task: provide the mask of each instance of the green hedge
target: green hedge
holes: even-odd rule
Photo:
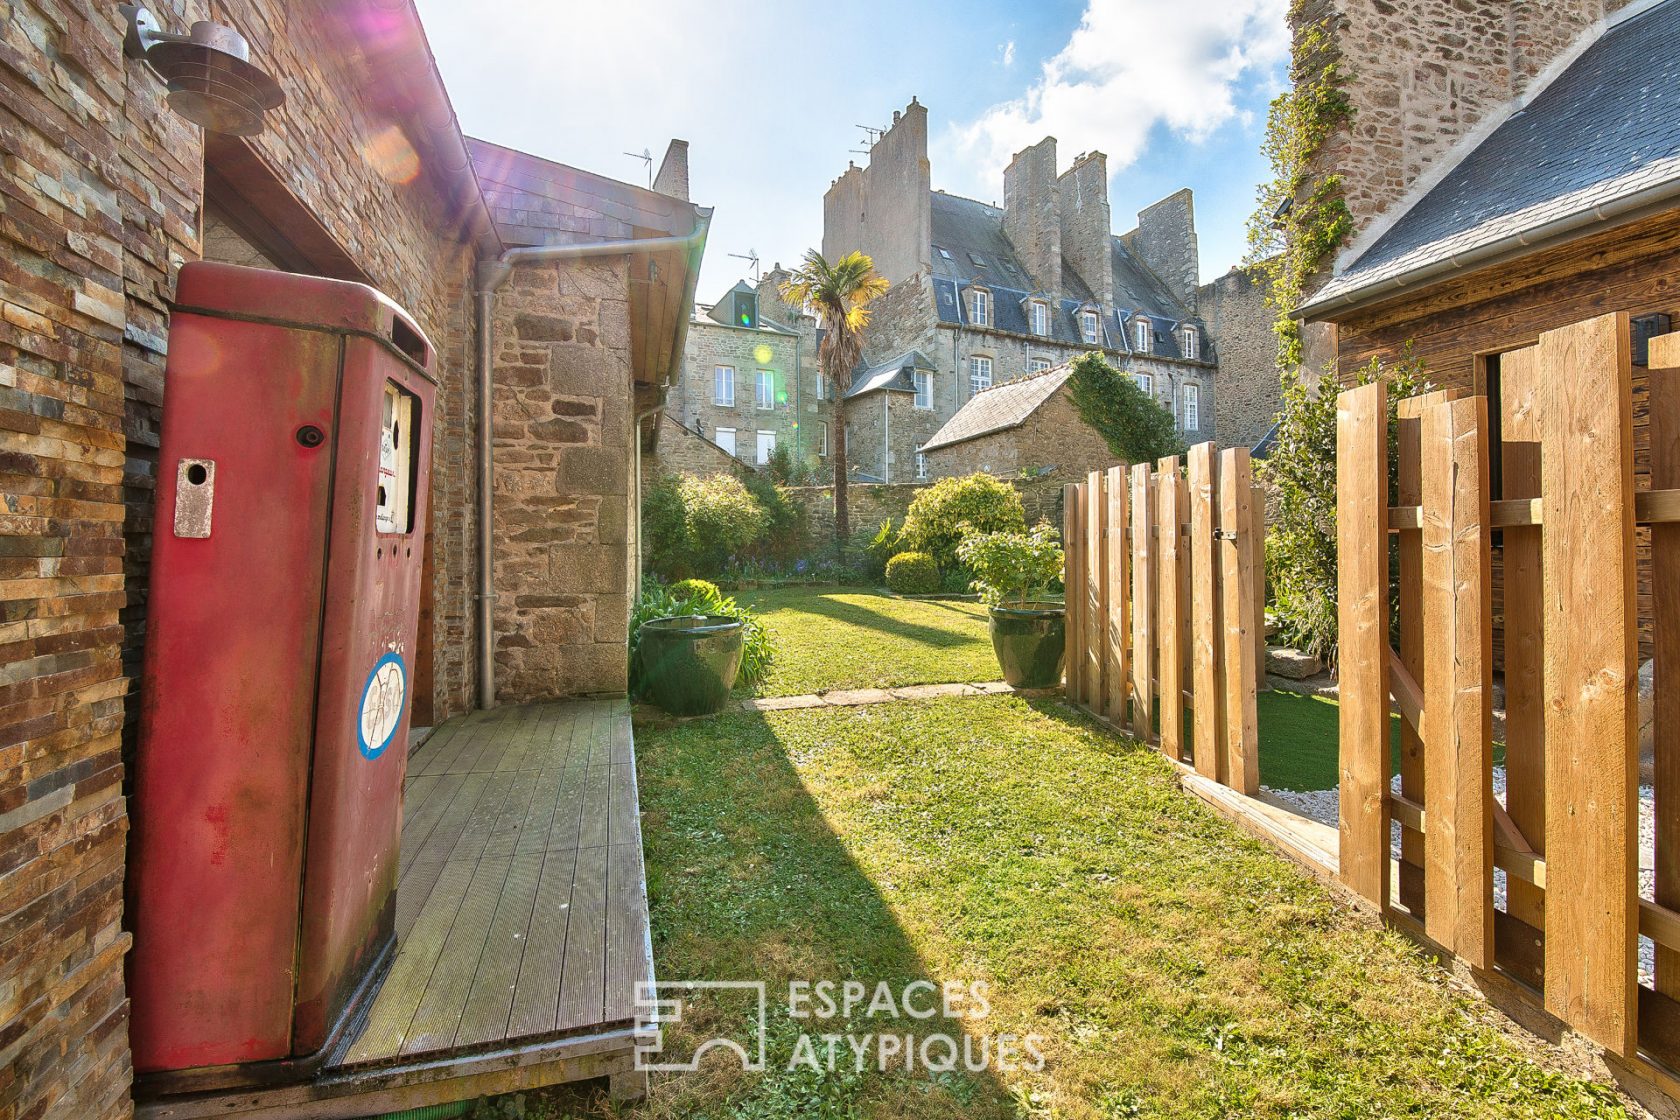
[[[890,559],[886,565],[885,576],[888,588],[896,593],[917,595],[937,593],[941,588],[941,577],[939,569],[932,556],[924,552],[911,551],[897,554]]]
[[[1023,503],[1015,487],[988,474],[976,473],[966,477],[942,479],[916,496],[908,508],[901,534],[901,541],[913,550],[928,553],[941,570],[958,566],[957,548],[965,532],[1026,532]]]

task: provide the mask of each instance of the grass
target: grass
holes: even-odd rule
[[[774,640],[776,660],[761,695],[799,695],[833,689],[994,680],[1001,675],[987,633],[985,607],[975,602],[896,599],[866,590],[800,587],[738,593],[737,601],[757,612]]]
[[[1335,699],[1274,689],[1257,695],[1260,777],[1263,784],[1272,789],[1307,791],[1332,789],[1338,785],[1339,707]],[[1400,764],[1400,716],[1391,716],[1391,773],[1397,772]],[[1493,746],[1493,764],[1504,765],[1504,744],[1496,741]]]
[[[1316,882],[1181,793],[1161,756],[1111,735],[1057,702],[998,697],[761,714],[739,713],[637,733],[657,971],[664,980],[764,978],[774,994],[791,980],[987,982],[992,1010],[970,1033],[1040,1035],[1046,1067],[1003,1074],[787,1070],[798,1034],[848,1028],[796,1020],[773,993],[770,1072],[754,1076],[711,1062],[700,1073],[660,1078],[637,1115],[652,1120],[849,1120],[866,1117],[1029,1117],[1105,1120],[1118,1117],[1623,1116],[1611,1092],[1538,1066],[1408,941],[1346,911]],[[732,1026],[728,1016],[672,1029],[679,1046]],[[903,1031],[904,1023],[853,1017],[851,1030]]]

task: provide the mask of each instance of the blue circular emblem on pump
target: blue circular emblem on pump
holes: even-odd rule
[[[393,652],[386,654],[375,663],[367,678],[361,700],[357,728],[359,748],[364,757],[370,760],[379,758],[393,740],[402,717],[406,700],[406,670],[400,654]]]

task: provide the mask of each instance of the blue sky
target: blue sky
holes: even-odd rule
[[[689,140],[693,199],[716,210],[698,296],[714,299],[749,267],[728,255],[756,249],[764,265],[793,262],[821,240],[821,195],[864,144],[860,124],[883,126],[914,94],[928,107],[933,186],[986,201],[1001,200],[1001,172],[1013,150],[1055,134],[1062,166],[1092,147],[1108,153],[1116,233],[1131,227],[1137,209],[1185,185],[1195,189],[1203,280],[1222,273],[1243,256],[1243,226],[1266,168],[1258,154],[1267,103],[1282,85],[1287,51],[1286,0],[1035,0],[917,3],[864,0],[834,7],[848,16],[837,23],[826,6],[741,0],[729,5],[660,0],[579,3],[549,0],[417,0],[459,120],[468,133],[626,181],[646,182],[642,163],[623,153],[651,150],[656,162],[672,136]]]

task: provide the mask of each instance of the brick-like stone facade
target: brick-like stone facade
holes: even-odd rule
[[[1199,289],[1198,308],[1212,335],[1220,340],[1218,390],[1215,399],[1215,429],[1223,446],[1255,446],[1275,424],[1281,404],[1281,383],[1277,367],[1277,340],[1272,328],[1275,313],[1266,305],[1267,287],[1264,278],[1252,269],[1237,267]]]
[[[1103,470],[1119,462],[1099,433],[1084,422],[1071,402],[1066,384],[1056,391],[1018,427],[990,433],[963,442],[939,447],[927,454],[931,475],[934,479],[982,472],[1003,477],[1033,477],[1051,467],[1055,477],[1065,482],[1081,480],[1091,470]]]
[[[1196,304],[1199,282],[1199,250],[1195,229],[1192,191],[1183,189],[1138,212],[1138,227],[1128,235],[1128,242],[1135,253],[1162,279],[1177,298],[1193,311],[1197,309]]]
[[[668,412],[661,412],[659,419],[659,431],[654,453],[644,457],[641,484],[644,497],[652,485],[662,476],[685,474],[706,477],[722,474],[740,474],[750,468],[707,438],[686,427]]]

